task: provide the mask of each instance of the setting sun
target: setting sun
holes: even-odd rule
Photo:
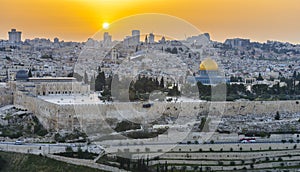
[[[109,29],[110,24],[106,22],[105,21],[102,25],[102,28],[107,30],[108,29]]]

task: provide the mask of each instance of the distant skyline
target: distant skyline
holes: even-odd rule
[[[232,38],[247,38],[253,41],[265,42],[267,40],[272,40],[295,43],[300,43],[300,1],[296,0],[188,0],[184,1],[164,0],[74,0],[45,0],[41,1],[37,0],[13,0],[2,0],[0,10],[0,39],[8,39],[7,33],[10,29],[15,28],[23,32],[22,39],[31,39],[36,37],[53,39],[57,36],[60,40],[71,41],[85,41],[101,29],[104,22],[112,23],[121,18],[132,15],[144,13],[161,13],[181,18],[191,23],[204,33],[206,32],[210,33],[212,40],[224,42],[225,39]],[[138,28],[142,30],[147,28]]]

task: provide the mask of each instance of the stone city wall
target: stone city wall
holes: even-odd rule
[[[9,105],[13,103],[13,96],[12,91],[8,90],[10,89],[4,88],[0,88],[0,107],[2,106]]]
[[[175,103],[161,102],[156,102],[149,108],[143,108],[143,103],[118,103],[96,104],[79,104],[75,105],[69,104],[56,104],[34,97],[27,95],[20,91],[15,93],[14,104],[23,106],[33,112],[47,129],[56,131],[61,130],[72,130],[77,128],[91,134],[101,132],[105,133],[114,132],[110,128],[106,121],[108,119],[115,119],[116,122],[126,119],[139,123],[148,123],[157,119],[163,114],[180,118],[182,123],[193,121],[200,115],[208,115],[213,117],[220,117],[223,115],[235,115],[256,114],[267,115],[274,114],[278,111],[280,113],[293,113],[300,112],[300,105],[298,101],[254,101],[232,102],[179,102]]]

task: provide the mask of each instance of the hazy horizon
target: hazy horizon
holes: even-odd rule
[[[203,33],[210,33],[212,40],[223,42],[229,38],[245,38],[259,42],[264,42],[271,40],[294,43],[300,43],[300,25],[299,21],[300,11],[299,1],[295,0],[225,0],[192,0],[176,2],[169,0],[153,0],[151,1],[143,0],[138,1],[130,0],[47,0],[42,1],[34,0],[23,1],[19,0],[11,1],[5,0],[1,3],[0,17],[1,21],[0,39],[8,39],[7,33],[12,27],[23,32],[22,37],[23,40],[39,37],[52,39],[57,37],[61,40],[81,42],[85,41],[101,29],[104,22],[112,23],[120,19],[125,17],[143,13],[159,13],[174,16],[185,20],[198,28]]]

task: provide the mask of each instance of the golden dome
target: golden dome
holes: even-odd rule
[[[200,66],[200,70],[212,71],[213,69],[214,71],[218,70],[218,66],[216,62],[210,58],[207,58],[201,62]]]

